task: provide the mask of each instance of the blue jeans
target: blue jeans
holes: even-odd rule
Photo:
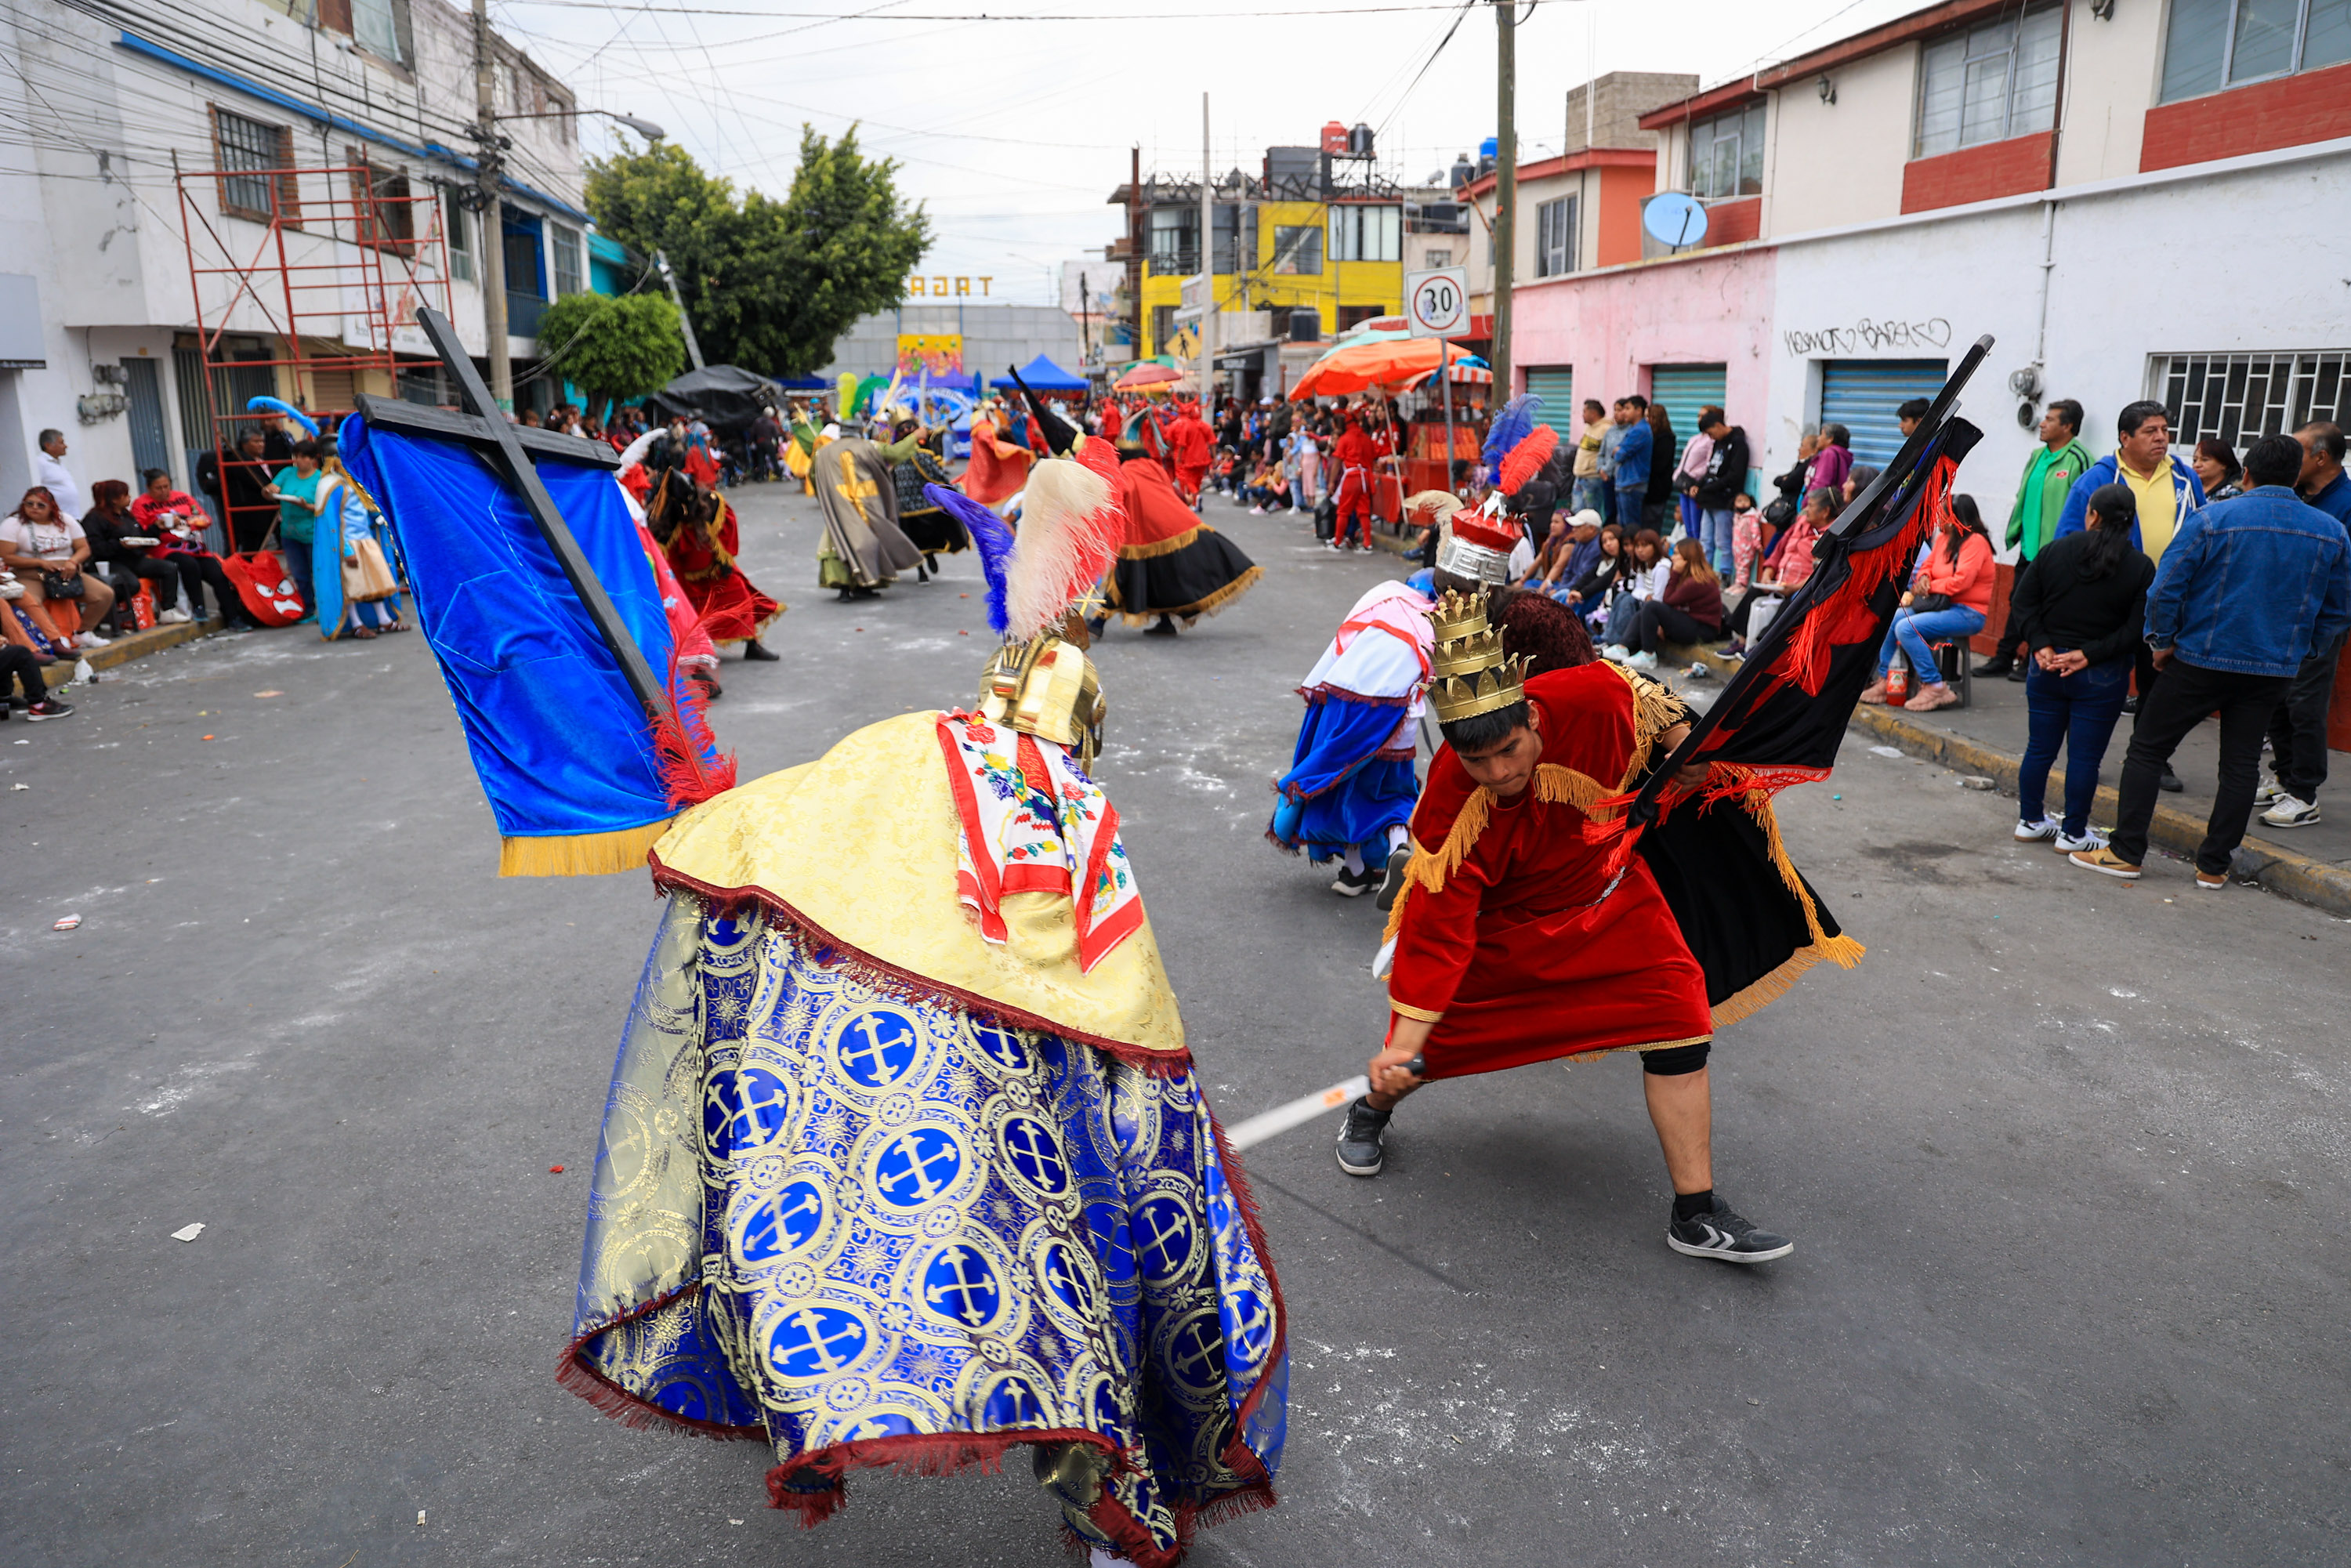
[[[1682,534],[1691,538],[1699,538],[1702,509],[1692,496],[1683,492],[1676,497]]]
[[[1907,654],[1912,671],[1921,685],[1939,685],[1943,679],[1929,643],[1939,641],[1958,641],[1972,635],[1985,624],[1985,615],[1970,608],[1955,605],[1948,609],[1921,614],[1907,608],[1897,611],[1881,649],[1876,671],[1881,679],[1886,675],[1897,648]]]
[[[281,538],[280,553],[287,576],[294,583],[304,610],[304,621],[315,617],[318,609],[313,577],[313,542],[309,540],[286,540]]]
[[[1643,601],[1627,591],[1619,595],[1608,611],[1604,634],[1600,641],[1603,647],[1614,644],[1629,646]]]
[[[1646,486],[1645,483],[1638,486],[1615,487],[1614,492],[1614,520],[1625,532],[1627,545],[1632,534],[1642,527]]]
[[[2061,677],[2028,663],[2025,687],[2030,727],[2018,780],[2020,821],[2037,824],[2044,816],[2047,777],[2062,745],[2066,756],[2063,832],[2075,841],[2083,837],[2098,785],[2099,770],[2128,688],[2133,662],[2127,655]]]
[[[1605,523],[1609,511],[1608,485],[1604,478],[1593,476],[1574,478],[1572,494],[1572,511],[1590,509],[1599,514]]]
[[[1734,513],[1731,509],[1700,508],[1700,528],[1697,531],[1709,560],[1719,574],[1728,579],[1734,570],[1732,545]]]

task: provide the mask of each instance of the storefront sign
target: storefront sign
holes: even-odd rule
[[[974,293],[973,284],[977,283],[977,294],[982,297],[989,296],[992,275],[968,276],[933,275],[924,276],[910,276],[906,282],[906,293],[911,298],[939,299],[967,297]]]

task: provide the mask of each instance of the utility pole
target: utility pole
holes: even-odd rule
[[[678,312],[683,334],[693,366],[698,371],[706,368],[676,278],[664,250],[654,252],[654,261]]]
[[[1217,302],[1214,277],[1214,210],[1209,125],[1209,96],[1205,90],[1202,96],[1203,151],[1199,217],[1201,242],[1202,310],[1199,340],[1198,395],[1203,419],[1213,420],[1212,391],[1217,334]]]
[[[1511,310],[1515,252],[1516,169],[1515,124],[1515,9],[1519,0],[1495,0],[1498,30],[1498,162],[1497,166],[1492,349],[1489,357],[1497,398],[1507,400],[1512,392],[1510,352]]]
[[[495,126],[495,58],[485,0],[473,0],[477,150],[476,184],[482,237],[479,271],[490,373],[490,391],[500,411],[513,412],[513,381],[508,342],[502,210],[499,196],[502,161],[499,133]]]

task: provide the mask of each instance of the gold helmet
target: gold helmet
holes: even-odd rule
[[[1485,594],[1447,591],[1431,617],[1436,643],[1432,656],[1428,699],[1441,725],[1508,707],[1524,699],[1526,659],[1504,653],[1501,630],[1490,625]]]
[[[1073,612],[1060,632],[1041,634],[1024,643],[1006,639],[983,672],[977,710],[984,718],[1069,747],[1081,771],[1090,770],[1099,752],[1107,709],[1096,670],[1084,652],[1088,641],[1081,622]]]

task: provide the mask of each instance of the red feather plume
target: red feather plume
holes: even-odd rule
[[[1537,424],[1532,432],[1513,447],[1501,466],[1499,487],[1505,495],[1514,495],[1549,462],[1556,448],[1558,438],[1556,429],[1547,424]]]

